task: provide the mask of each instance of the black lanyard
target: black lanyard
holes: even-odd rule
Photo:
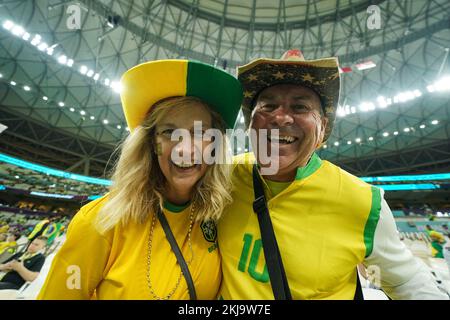
[[[197,300],[196,292],[192,277],[189,270],[188,266],[183,256],[174,236],[171,230],[167,220],[160,208],[157,212],[158,219],[162,226],[165,233],[166,237],[170,244],[172,250],[176,256],[177,260],[187,284],[189,292],[190,300]]]
[[[288,282],[279,249],[274,232],[265,196],[262,182],[258,170],[256,163],[253,167],[253,183],[255,200],[253,203],[253,210],[257,215],[260,228],[261,236],[265,258],[273,293],[276,300],[292,300],[292,298]],[[356,287],[354,300],[364,300],[361,286],[357,272]]]

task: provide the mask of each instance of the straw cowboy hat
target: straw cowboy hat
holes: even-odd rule
[[[238,68],[238,79],[242,84],[244,92],[244,97],[242,106],[246,127],[250,124],[252,111],[259,93],[266,88],[278,84],[298,84],[309,88],[316,92],[321,99],[324,115],[328,118],[328,122],[325,132],[323,142],[327,140],[331,133],[334,123],[339,98],[340,84],[340,80],[338,62],[338,58],[327,58],[315,60],[305,60],[300,50],[289,50],[283,55],[281,59],[272,59],[260,58]]]

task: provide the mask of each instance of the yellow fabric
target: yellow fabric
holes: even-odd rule
[[[364,239],[364,230],[371,208],[371,186],[326,161],[322,161],[321,166],[312,174],[304,178],[296,180],[276,196],[272,197],[268,194],[268,206],[293,298],[298,299],[353,299],[356,287],[356,265],[364,260],[366,249]],[[236,158],[233,174],[234,191],[233,196],[234,202],[226,209],[218,225],[219,244],[222,256],[223,277],[219,298],[228,299],[274,299],[264,258],[258,221],[252,209],[252,203],[254,198],[251,172],[253,157],[247,153]]]
[[[107,199],[103,197],[86,205],[77,213],[69,226],[66,241],[54,259],[47,279],[37,299],[152,299],[147,283],[147,266],[148,238],[150,230],[151,218],[142,224],[131,222],[126,226],[117,226],[104,235],[100,235],[95,229],[93,221],[99,210]],[[189,267],[196,289],[198,299],[212,299],[216,298],[221,279],[220,258],[216,243],[206,241],[201,230],[200,224],[194,224],[192,232],[192,243],[194,254],[194,260]],[[170,245],[166,239],[161,225],[157,222],[154,229],[152,254],[151,259],[151,278],[154,289],[159,296],[167,295],[175,285],[180,271],[175,255],[171,250]],[[187,239],[189,220],[190,207],[179,213],[165,212],[168,221],[186,260],[191,257]],[[172,299],[190,299],[184,276]],[[76,275],[76,271],[69,271],[71,266],[79,266],[80,276],[80,289],[69,289],[75,287],[76,279],[70,276]]]
[[[9,242],[5,241],[0,243],[0,254],[1,254],[7,249],[12,247],[16,247],[17,245],[16,241]]]
[[[292,182],[282,182],[272,181],[268,179],[264,179],[270,191],[272,196],[276,196],[277,195],[282,191],[288,187]]]
[[[121,81],[122,88],[121,95],[122,104],[125,116],[128,126],[131,131],[139,125],[154,104],[164,98],[175,96],[185,96],[187,88],[187,78],[188,60],[160,60],[143,63],[130,69],[122,76]]]

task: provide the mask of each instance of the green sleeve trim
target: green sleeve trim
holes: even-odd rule
[[[374,244],[374,240],[376,227],[379,220],[381,208],[381,195],[380,191],[377,187],[371,186],[372,198],[372,203],[370,212],[365,226],[364,235],[364,239],[366,250],[365,258],[367,258],[372,252]]]

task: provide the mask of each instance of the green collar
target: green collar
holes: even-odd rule
[[[305,178],[311,175],[319,169],[322,163],[322,161],[319,156],[315,153],[314,152],[306,166],[297,168],[297,172],[296,175],[295,180],[300,180]]]
[[[171,212],[175,213],[179,213],[186,209],[190,204],[190,202],[187,203],[183,205],[176,205],[166,200],[164,200],[163,205],[165,209]]]

